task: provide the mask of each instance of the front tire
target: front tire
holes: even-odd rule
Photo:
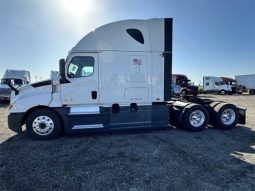
[[[58,137],[61,132],[62,128],[61,121],[58,115],[53,111],[49,109],[41,109],[33,112],[29,115],[26,121],[26,125],[28,134],[34,139],[42,140],[46,140]]]
[[[221,90],[218,92],[222,95],[225,95],[226,93],[226,91],[225,90]]]

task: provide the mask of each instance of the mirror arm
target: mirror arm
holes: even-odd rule
[[[11,83],[12,82],[8,82],[7,84],[15,93],[15,95],[18,95],[19,93],[18,89],[14,88]]]

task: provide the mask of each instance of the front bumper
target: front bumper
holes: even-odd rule
[[[10,97],[2,96],[0,94],[0,101],[10,101]]]
[[[9,101],[11,96],[11,91],[2,90],[1,88],[0,93],[0,100],[3,101]]]
[[[9,129],[17,133],[22,133],[22,119],[24,115],[24,113],[10,113],[8,116],[8,125]]]

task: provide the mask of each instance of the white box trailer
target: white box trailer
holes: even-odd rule
[[[249,90],[249,94],[255,95],[255,74],[251,74],[249,75],[239,75],[235,76],[235,80],[236,80],[238,84],[245,86],[247,90],[248,89]]]
[[[199,131],[204,129],[208,123],[220,128],[227,129],[234,127],[238,123],[245,124],[245,110],[230,104],[208,100],[196,99],[192,101],[171,101],[172,48],[172,18],[164,19],[136,20],[128,20],[111,23],[103,26],[91,32],[79,41],[77,45],[71,50],[66,59],[59,60],[60,77],[32,84],[20,89],[18,94],[12,99],[8,119],[9,128],[15,132],[22,133],[21,125],[26,124],[27,131],[34,139],[48,139],[58,136],[63,129],[66,133],[75,133],[97,131],[107,131],[119,129],[154,128],[168,128],[169,124],[183,127],[191,131]]]

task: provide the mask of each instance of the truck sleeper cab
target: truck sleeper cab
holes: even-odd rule
[[[106,131],[118,129],[149,128],[168,128],[169,124],[184,127],[192,131],[199,131],[205,128],[210,121],[209,113],[213,116],[218,117],[216,125],[225,128],[232,128],[238,123],[245,123],[245,110],[231,104],[223,105],[200,101],[196,103],[189,102],[171,101],[171,80],[172,58],[172,19],[133,20],[119,21],[102,26],[85,36],[69,53],[66,59],[61,59],[59,63],[59,77],[32,84],[19,89],[19,93],[12,98],[8,119],[9,129],[22,134],[22,125],[26,124],[27,131],[32,138],[39,139],[50,139],[58,136],[63,130],[67,133],[75,133],[97,131]],[[217,104],[218,109],[213,111]]]

